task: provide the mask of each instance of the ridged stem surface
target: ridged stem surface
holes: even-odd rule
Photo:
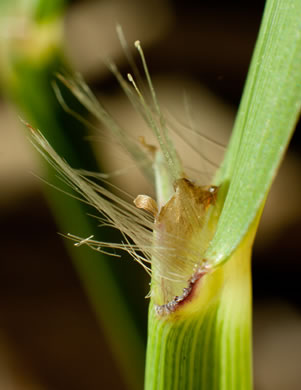
[[[145,390],[152,390],[237,390],[248,390],[252,388],[251,335],[251,281],[250,262],[252,237],[248,237],[228,262],[200,280],[195,302],[189,302],[170,315],[161,317],[157,315],[154,305],[150,305],[149,318],[149,336],[148,340]]]

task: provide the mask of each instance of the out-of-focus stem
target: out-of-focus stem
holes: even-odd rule
[[[12,28],[6,36],[1,35],[3,39],[1,45],[2,83],[7,94],[20,110],[24,119],[41,130],[59,154],[75,168],[97,171],[97,164],[89,144],[85,139],[86,131],[78,121],[66,114],[57,100],[51,85],[56,73],[66,69],[66,62],[62,53],[62,2],[34,1],[20,2],[15,6],[18,11],[14,16],[11,6],[8,20],[2,12],[1,20]],[[129,310],[125,295],[119,285],[110,265],[112,260],[86,247],[77,248],[68,241],[64,239],[85,289],[125,380],[129,388],[138,390],[142,387],[143,377],[144,347],[139,330]],[[99,234],[88,215],[92,210],[82,203],[49,186],[45,186],[45,193],[61,232],[67,233],[71,230],[82,237]],[[45,172],[47,172],[46,181],[68,193],[72,193],[71,189],[57,177],[57,173],[44,161]],[[14,34],[13,23],[23,20],[24,26],[21,36]],[[76,100],[65,87],[62,92],[66,101],[70,104],[76,105]],[[20,9],[29,13],[21,14]]]

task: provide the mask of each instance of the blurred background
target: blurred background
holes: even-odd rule
[[[45,177],[44,165],[29,141],[18,117],[28,118],[20,100],[5,85],[0,95],[0,216],[1,220],[0,285],[0,390],[65,390],[124,389],[139,388],[141,380],[131,387],[132,380],[123,373],[132,369],[131,377],[143,377],[134,361],[125,369],[120,367],[123,346],[116,356],[108,328],[102,315],[97,315],[83,284],[83,278],[75,269],[64,239],[57,232],[78,234],[69,223],[67,231],[58,226],[49,207],[43,183],[36,175]],[[216,0],[213,6],[207,1],[154,0],[147,2],[133,0],[81,1],[66,1],[63,16],[63,55],[70,67],[81,73],[94,92],[123,126],[135,136],[144,135],[144,126],[130,106],[104,62],[108,57],[116,62],[122,74],[126,74],[130,69],[117,37],[115,25],[120,22],[130,46],[137,38],[141,41],[160,102],[170,120],[179,131],[187,131],[187,101],[194,129],[204,133],[223,145],[227,143],[242,90],[264,7],[264,1],[241,2]],[[255,244],[253,259],[254,329],[254,366],[256,390],[300,390],[301,332],[300,289],[301,261],[299,240],[301,231],[300,137],[297,129],[268,199]],[[140,267],[125,256],[121,259],[111,258],[109,267],[121,288],[121,295],[130,300],[129,317],[133,320],[143,351],[146,339],[148,277]],[[105,173],[125,166],[129,167],[125,175],[115,177],[113,182],[134,196],[140,193],[152,194],[152,190],[132,168],[125,155],[90,132],[97,161]],[[183,147],[181,151],[187,167],[196,166],[202,174],[201,181],[207,184],[222,156],[224,149],[199,137],[197,141],[205,157],[199,161]],[[2,19],[1,34],[2,46],[14,34],[22,36],[27,30],[22,18],[15,22]],[[96,310],[111,314],[112,327],[123,328],[122,318],[110,304],[111,294],[102,293]],[[33,96],[39,101],[39,92],[29,83],[22,96]],[[7,52],[1,50],[2,77],[9,73],[8,65],[3,59]],[[88,143],[86,136],[83,145]]]

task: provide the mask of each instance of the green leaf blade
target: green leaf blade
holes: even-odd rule
[[[262,206],[290,139],[300,112],[301,102],[301,5],[300,1],[273,0],[267,3],[263,21],[249,73],[246,87],[239,110],[232,137],[223,165],[217,175],[216,183],[222,185],[221,196],[226,198],[215,236],[205,256],[216,265],[226,261],[247,232]]]

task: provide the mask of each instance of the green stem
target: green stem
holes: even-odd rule
[[[147,356],[145,386],[145,390],[197,390],[252,390],[251,333],[251,274],[250,270],[251,250],[255,228],[246,239],[227,263],[200,279],[195,301],[186,304],[175,312],[165,317],[159,317],[152,303],[149,307],[149,335],[147,349]]]

